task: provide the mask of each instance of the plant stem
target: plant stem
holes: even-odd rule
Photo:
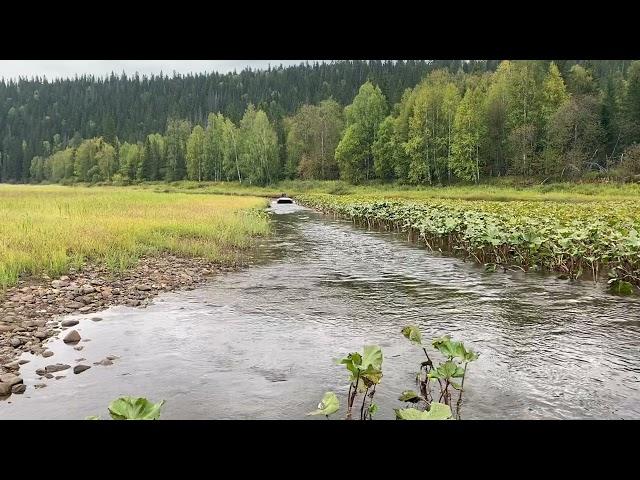
[[[462,400],[463,393],[464,389],[464,383],[466,376],[466,372],[468,364],[468,362],[465,362],[464,368],[464,372],[462,378],[460,392],[459,397],[457,402],[456,413],[459,421],[460,418],[460,411]]]
[[[364,414],[364,409],[366,401],[368,390],[369,392],[369,388],[368,386],[363,396],[363,400],[361,408],[361,413],[360,411],[361,416],[361,420],[364,420],[363,416]]]

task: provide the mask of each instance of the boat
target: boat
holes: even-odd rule
[[[276,200],[276,203],[281,204],[293,204],[294,202],[292,199],[283,194],[283,195]]]

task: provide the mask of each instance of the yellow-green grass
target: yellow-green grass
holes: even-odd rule
[[[235,182],[193,182],[185,181],[170,183],[145,183],[131,188],[165,192],[174,192],[274,197],[284,193],[295,196],[305,193],[326,193],[338,195],[350,194],[357,195],[368,195],[380,198],[392,198],[412,200],[443,199],[465,200],[474,201],[478,200],[507,202],[512,201],[559,202],[582,203],[609,201],[638,201],[640,197],[640,184],[556,183],[552,184],[520,186],[514,183],[501,183],[461,186],[431,187],[394,184],[374,184],[353,186],[341,181],[311,181],[291,180],[265,187],[242,184]]]
[[[23,186],[0,185],[0,291],[16,283],[20,276],[45,274],[52,276],[64,274],[73,266],[78,268],[85,260],[104,264],[114,270],[122,270],[134,265],[140,256],[164,253],[202,257],[225,264],[233,264],[239,260],[242,250],[251,246],[252,237],[268,234],[269,226],[267,217],[262,211],[267,203],[266,199],[251,196],[191,195],[180,193],[158,193],[149,189],[105,187]]]

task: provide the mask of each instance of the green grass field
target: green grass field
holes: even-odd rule
[[[78,266],[84,261],[89,260],[104,264],[115,270],[122,270],[134,264],[140,256],[168,252],[180,255],[199,256],[228,264],[236,262],[241,251],[250,246],[252,237],[267,234],[269,230],[268,218],[259,211],[268,203],[263,197],[233,197],[217,195],[195,196],[182,193],[158,193],[148,188],[33,186],[0,185],[0,290],[15,284],[20,276],[47,274],[51,276],[64,274],[72,266]]]
[[[375,184],[355,186],[341,181],[310,181],[292,180],[281,182],[275,185],[266,187],[253,186],[234,182],[191,182],[185,181],[170,183],[147,183],[130,188],[149,189],[160,192],[173,192],[234,195],[245,195],[275,197],[283,193],[291,195],[326,193],[337,195],[367,195],[382,198],[392,198],[416,200],[437,199],[481,200],[506,202],[519,200],[536,202],[545,201],[579,203],[606,201],[610,200],[621,201],[627,200],[633,202],[640,200],[640,184],[606,184],[584,183],[580,184],[568,183],[520,186],[514,181],[471,186],[422,187],[394,184]]]
[[[524,269],[542,268],[564,272],[576,278],[589,271],[603,277],[605,269],[620,267],[619,277],[640,284],[640,185],[578,184],[535,185],[527,187],[505,183],[488,185],[421,188],[390,184],[353,186],[340,181],[285,181],[270,187],[259,187],[234,183],[184,182],[148,183],[125,187],[103,186],[20,186],[0,185],[0,289],[15,284],[21,275],[59,275],[87,260],[102,263],[117,271],[133,265],[140,256],[164,252],[203,257],[226,263],[236,262],[240,252],[251,244],[252,237],[265,234],[269,231],[268,219],[257,210],[267,204],[266,198],[286,193],[318,208],[369,221],[401,223],[417,230],[426,239],[459,250],[484,263],[517,265]]]

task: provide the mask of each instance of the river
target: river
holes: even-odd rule
[[[349,372],[333,360],[372,343],[382,346],[384,376],[374,398],[379,406],[376,418],[393,419],[393,409],[405,406],[397,398],[405,389],[415,389],[415,375],[424,354],[399,333],[404,325],[417,324],[426,340],[449,333],[479,353],[481,357],[469,366],[462,419],[640,419],[640,299],[613,296],[599,283],[555,279],[553,275],[513,272],[490,273],[473,264],[429,252],[397,233],[372,231],[293,205],[271,205],[275,235],[261,242],[244,270],[219,275],[195,290],[160,295],[147,309],[118,306],[97,314],[69,316],[82,321],[75,327],[83,337],[81,352],[56,338],[46,344],[55,356],[46,358],[25,354],[20,358],[31,360],[19,370],[28,390],[0,402],[0,419],[82,419],[92,414],[108,418],[107,404],[120,395],[144,396],[154,401],[165,400],[162,419],[291,419],[312,418],[325,421],[324,417],[306,417],[327,390],[335,391],[343,405],[336,418],[344,417]],[[93,366],[77,376],[69,369],[55,374],[65,378],[39,381],[35,369],[57,362]],[[119,356],[110,366],[92,365],[109,355]],[[32,385],[45,382],[46,388],[35,389]]]

